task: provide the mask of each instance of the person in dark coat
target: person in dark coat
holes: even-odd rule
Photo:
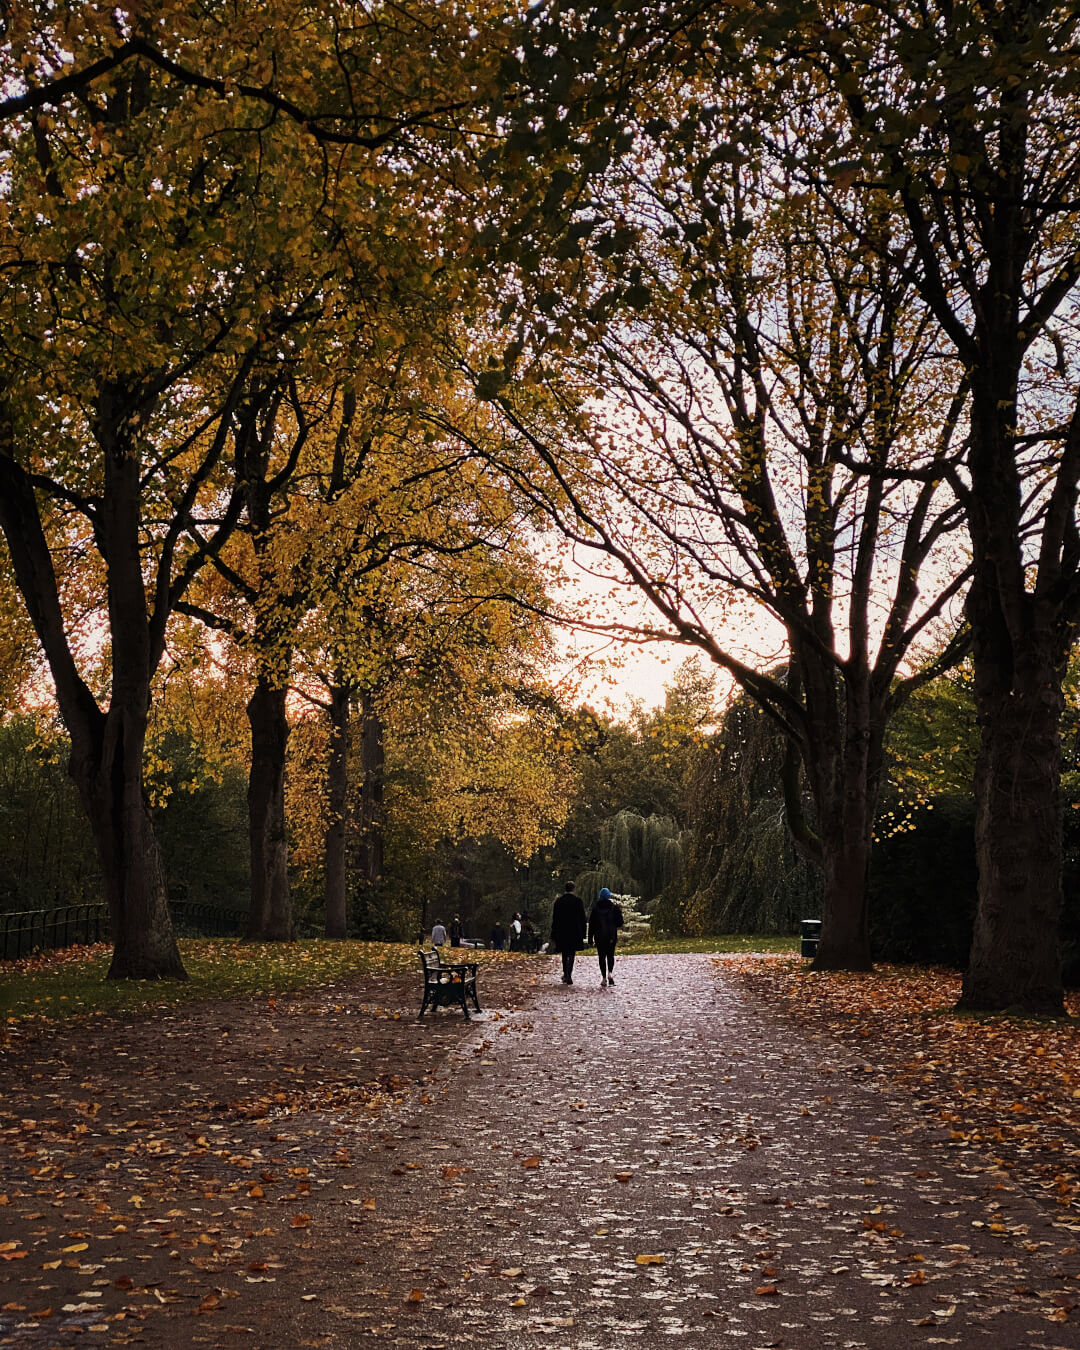
[[[620,906],[613,902],[609,888],[602,888],[592,908],[588,922],[588,942],[595,942],[602,976],[601,986],[614,985],[612,974],[618,930],[624,923],[624,917]]]
[[[568,882],[563,894],[556,899],[552,912],[551,944],[561,953],[563,969],[562,982],[569,985],[573,983],[572,974],[576,952],[586,939],[587,921],[583,900],[575,893],[573,882]]]
[[[459,916],[455,915],[450,924],[449,930],[450,944],[453,948],[462,946],[463,926]]]

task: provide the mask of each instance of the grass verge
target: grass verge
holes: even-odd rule
[[[256,995],[270,997],[337,982],[359,973],[398,974],[415,970],[420,981],[415,945],[377,942],[308,940],[285,944],[263,944],[234,939],[181,939],[179,943],[189,981],[108,981],[106,977],[112,949],[108,944],[63,949],[0,965],[0,1014],[9,1024],[33,1018],[55,1019],[96,1014],[124,1015],[179,1005],[191,1001]],[[476,951],[468,957],[483,962],[526,962],[529,958],[518,954]]]
[[[702,937],[679,937],[649,938],[631,943],[619,943],[619,953],[626,956],[660,954],[701,953],[707,954],[730,953],[797,953],[800,945],[797,937],[787,936],[737,935],[714,935]]]
[[[107,943],[46,952],[15,962],[0,964],[0,1014],[9,1024],[35,1018],[48,1020],[98,1014],[123,1015],[176,1006],[190,1001],[259,995],[269,997],[334,983],[360,973],[398,974],[418,969],[415,945],[403,943],[307,940],[289,944],[263,944],[228,938],[179,940],[189,981],[110,981],[105,978],[112,950]],[[738,952],[794,952],[799,944],[796,938],[729,935],[700,938],[658,938],[620,945],[620,955]],[[523,954],[474,950],[467,957],[482,962],[526,962],[531,959]]]

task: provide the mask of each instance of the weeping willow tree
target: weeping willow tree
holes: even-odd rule
[[[652,814],[644,817],[625,808],[602,823],[599,834],[599,862],[592,868],[576,879],[576,888],[588,906],[593,902],[601,888],[606,887],[613,892],[638,897],[645,903],[650,902],[681,875],[683,861],[683,852],[679,829],[672,817]]]
[[[663,893],[653,913],[654,927],[694,935],[727,932],[780,933],[794,931],[800,919],[820,912],[821,870],[799,854],[786,823],[782,786],[785,743],[774,723],[743,694],[726,711],[721,732],[704,748],[689,796],[690,825],[684,841],[684,865],[680,876]]]

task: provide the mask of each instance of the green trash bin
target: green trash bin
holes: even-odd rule
[[[805,958],[811,958],[816,957],[822,924],[822,920],[812,919],[803,919],[801,923],[801,956]]]

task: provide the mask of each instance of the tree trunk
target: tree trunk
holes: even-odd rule
[[[361,876],[369,888],[373,888],[381,878],[384,858],[384,830],[383,789],[385,756],[383,723],[376,708],[373,694],[364,692],[361,705],[362,725],[361,740],[362,784],[359,826],[360,834],[358,851]]]
[[[1015,372],[1020,360],[1004,336],[990,351],[989,370],[973,386],[971,449],[972,493],[968,514],[976,570],[966,607],[972,631],[975,695],[981,740],[976,773],[976,855],[979,893],[972,948],[959,1006],[971,1010],[1014,1010],[1058,1016],[1064,1012],[1060,943],[1063,850],[1060,793],[1060,725],[1063,673],[1075,630],[1062,565],[1074,550],[1067,527],[1052,548],[1044,537],[1037,581],[1030,588],[1021,546],[1021,496],[1015,468]],[[1066,516],[1070,522],[1075,510],[1075,489]],[[996,330],[1009,334],[1009,325],[999,319]],[[1046,533],[1054,522],[1052,516],[1042,526]]]
[[[350,695],[347,689],[336,684],[331,690],[330,720],[331,729],[327,775],[328,791],[328,824],[325,835],[325,937],[332,939],[344,939],[347,932],[346,871],[346,822],[348,783],[348,760],[350,736]]]
[[[1059,932],[1062,903],[1062,831],[1059,724],[1062,701],[1051,663],[1031,660],[1015,672],[1010,688],[995,692],[977,677],[976,695],[981,731],[980,754],[976,772],[976,853],[979,881],[979,899],[970,958],[958,1007],[971,1010],[1012,1010],[1056,1016],[1065,1012]]]
[[[818,818],[823,875],[822,930],[812,970],[871,970],[867,889],[882,756],[884,711],[870,696],[870,673],[850,671],[843,682],[843,705],[839,704],[835,666],[816,670],[808,665],[804,670],[808,732],[811,743],[811,787]]]
[[[104,496],[98,524],[105,544],[112,685],[109,712],[103,713],[80,674],[67,639],[58,585],[30,479],[12,456],[0,452],[0,518],[19,588],[51,669],[59,707],[73,744],[69,767],[91,826],[110,910],[114,951],[109,978],[186,978],[170,918],[160,856],[144,791],[143,758],[153,665],[140,548],[140,489],[138,456],[114,432],[123,419],[111,412],[103,395],[98,433],[105,457]]]
[[[855,832],[826,829],[822,836],[823,895],[821,937],[811,969],[816,971],[831,970],[867,971],[872,969],[869,936],[867,892],[871,846],[868,837],[856,837]]]
[[[286,750],[289,731],[286,710],[286,690],[275,686],[265,675],[260,675],[247,707],[252,743],[248,798],[251,868],[251,908],[249,918],[248,937],[268,941],[290,941],[294,938],[288,870],[285,805],[285,774]]]
[[[108,978],[187,978],[173,932],[160,854],[143,786],[142,770],[146,712],[117,709],[115,702],[105,720],[101,737],[74,736],[70,768],[91,826],[101,866],[109,909],[114,950]]]

